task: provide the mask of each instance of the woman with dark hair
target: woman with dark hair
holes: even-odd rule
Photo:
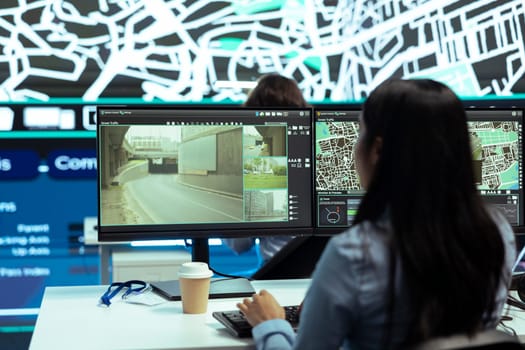
[[[486,329],[495,328],[507,296],[515,250],[513,230],[501,213],[487,210],[475,186],[466,116],[462,105],[454,93],[443,84],[430,80],[405,80],[391,79],[378,86],[365,101],[360,121],[360,134],[355,151],[356,163],[362,186],[367,190],[351,228],[330,240],[316,268],[302,308],[300,326],[296,336],[287,322],[283,320],[284,312],[269,292],[263,291],[237,305],[254,327],[252,332],[258,348],[338,349],[342,346],[351,349],[405,349],[428,340],[458,334],[473,335]]]
[[[298,87],[297,83],[293,80],[278,74],[273,73],[262,76],[258,81],[256,86],[249,94],[243,106],[250,107],[307,107],[309,106]],[[263,264],[269,260],[289,242],[295,237],[291,236],[268,236],[259,238],[259,254]],[[222,239],[225,244],[237,253],[242,253],[248,251],[255,246],[255,238],[246,237],[244,238],[238,238]]]
[[[264,75],[259,79],[255,88],[250,92],[244,105],[248,107],[307,107],[309,106],[297,84],[294,80],[275,73]]]

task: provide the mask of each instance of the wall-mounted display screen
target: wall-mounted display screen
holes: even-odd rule
[[[525,63],[525,6],[522,0],[476,1],[452,0],[307,1],[278,1],[256,0],[246,1],[168,0],[100,1],[51,1],[35,0],[30,2],[4,1],[0,15],[3,30],[0,34],[0,100],[46,100],[51,97],[74,97],[89,101],[112,97],[134,98],[145,101],[245,101],[247,91],[261,75],[276,72],[295,79],[307,100],[313,102],[339,102],[360,100],[382,81],[391,76],[407,78],[430,77],[445,83],[462,96],[508,95],[525,93],[524,67]]]
[[[95,227],[97,214],[96,199],[96,146],[94,106],[62,104],[5,104],[0,106],[0,285],[3,294],[0,300],[0,327],[34,324],[45,286],[100,284],[98,247],[84,245],[84,231],[87,226]]]

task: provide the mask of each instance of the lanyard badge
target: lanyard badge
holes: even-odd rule
[[[111,303],[110,300],[116,295],[123,290],[126,289],[123,295],[122,294],[122,299],[126,299],[129,295],[142,293],[149,290],[149,284],[143,281],[137,280],[131,280],[124,282],[115,282],[110,285],[106,291],[99,300],[99,305],[104,305],[109,307]]]

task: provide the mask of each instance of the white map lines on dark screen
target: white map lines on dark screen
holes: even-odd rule
[[[482,184],[477,188],[481,189],[494,190],[519,189],[519,127],[517,122],[469,122],[469,128],[471,135],[471,139],[473,150],[473,157],[475,161],[481,161],[481,172]]]
[[[359,190],[361,188],[355,165],[353,149],[357,140],[358,134],[358,122],[316,122],[316,149],[315,153],[316,161],[316,190],[332,190],[336,191]]]
[[[198,101],[208,97],[216,101],[245,99],[247,91],[236,83],[256,80],[261,74],[276,72],[295,78],[309,101],[343,101],[360,99],[387,77],[429,77],[445,82],[462,96],[503,95],[525,92],[524,4],[522,0],[437,1],[421,0],[344,0],[340,1],[296,0],[253,0],[209,1],[205,0],[63,1],[34,0],[30,2],[5,0],[0,11],[0,100],[47,99],[51,97],[80,97],[87,101],[94,101],[101,97],[137,97],[145,100]]]

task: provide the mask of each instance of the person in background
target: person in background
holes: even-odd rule
[[[254,327],[252,331],[258,349],[341,349],[406,349],[431,339],[458,334],[474,335],[482,330],[496,328],[507,296],[515,253],[514,235],[511,227],[502,214],[485,206],[475,186],[466,116],[461,102],[447,86],[432,80],[412,80],[390,79],[379,85],[365,101],[360,119],[360,133],[355,152],[358,173],[366,191],[352,226],[342,234],[332,237],[317,265],[302,306],[299,328],[296,335],[284,319],[284,311],[272,294],[264,290],[236,305]]]
[[[268,74],[261,77],[258,81],[256,86],[249,94],[246,101],[243,105],[247,107],[309,107],[300,90],[296,82],[291,79],[278,74]],[[293,236],[271,236],[259,238],[259,254],[263,264],[268,260],[293,238]],[[239,238],[223,239],[223,242],[234,251],[239,254],[248,251],[255,246],[256,238]]]

